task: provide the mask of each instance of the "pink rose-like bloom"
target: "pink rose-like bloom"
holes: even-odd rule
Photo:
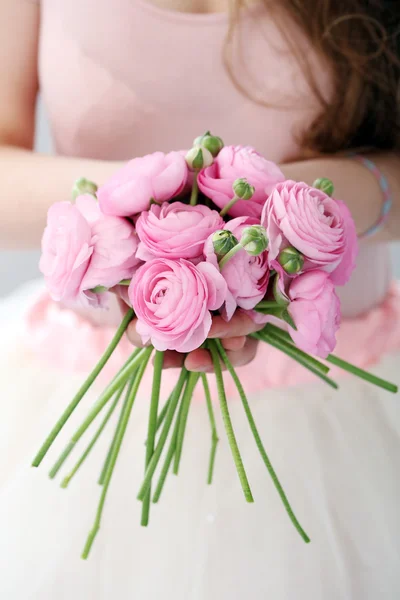
[[[48,211],[46,227],[42,239],[42,254],[40,260],[39,267],[45,278],[46,284],[52,298],[57,301],[64,300],[75,300],[80,293],[82,281],[87,269],[93,252],[91,227],[76,205],[66,201],[53,204]]]
[[[182,258],[197,261],[202,258],[204,243],[212,233],[224,227],[224,221],[217,211],[212,210],[203,205],[189,206],[179,202],[165,203],[161,206],[152,204],[149,211],[143,212],[136,222],[136,230],[140,239],[137,256],[143,260],[150,260],[155,257],[177,259]]]
[[[294,342],[301,350],[325,359],[334,350],[336,343],[335,335],[340,325],[340,301],[335,292],[334,286],[327,273],[323,271],[310,271],[294,279],[290,286],[289,291],[290,304],[288,310],[297,328],[297,331],[290,327],[289,332]]]
[[[206,339],[212,323],[210,311],[219,309],[226,297],[227,288],[224,278],[214,266],[205,262],[196,265],[186,260],[175,261],[162,258],[158,258],[146,263],[138,269],[129,287],[129,297],[133,308],[138,318],[137,329],[144,343],[151,342],[158,351],[175,350],[179,352],[189,352],[199,347]]]
[[[160,152],[155,153],[131,160],[112,176],[110,180],[100,187],[97,193],[101,209],[105,214],[119,216],[131,216],[149,209],[151,198],[160,203],[170,200],[182,192],[185,186],[188,175],[188,168],[184,156],[179,152],[171,152],[167,154]]]
[[[79,301],[85,304],[99,304],[99,298],[89,290],[99,285],[110,287],[127,277],[131,277],[139,261],[135,256],[138,242],[133,225],[121,218],[104,216],[101,212],[94,197],[89,195],[78,196],[75,204],[68,202],[57,202],[48,211],[47,225],[42,240],[42,253],[40,261],[40,270],[44,275],[47,286],[52,297],[55,301],[75,302]]]
[[[266,251],[258,256],[250,256],[244,249],[238,251],[223,267],[221,272],[228,286],[228,292],[224,308],[222,315],[225,319],[230,320],[237,307],[247,310],[253,309],[264,297],[267,289],[269,278],[268,251]],[[240,240],[244,228],[253,225],[259,225],[259,220],[251,217],[238,217],[226,223],[224,229],[231,231],[236,238]],[[204,253],[207,261],[215,266],[219,265],[213,248],[212,235],[205,244]]]
[[[225,146],[220,152],[212,165],[200,171],[198,178],[199,189],[219,207],[223,208],[234,196],[232,185],[237,178],[246,178],[249,184],[255,187],[255,192],[251,200],[240,200],[230,209],[229,214],[234,217],[243,216],[251,216],[259,218],[265,201],[275,185],[284,180],[284,175],[276,164],[265,159],[251,147],[235,146]]]
[[[94,197],[90,195],[82,195],[76,199],[76,205],[78,209],[90,225],[92,234],[91,244],[93,248],[93,253],[89,265],[82,282],[82,289],[89,290],[100,285],[108,288],[112,287],[124,279],[130,279],[141,262],[137,257],[138,239],[133,225],[125,218],[104,215]]]
[[[348,210],[344,204],[330,197],[320,190],[311,187],[304,183],[298,183],[290,180],[276,185],[264,206],[261,221],[266,228],[269,241],[269,257],[271,262],[277,258],[281,250],[289,245],[295,247],[305,258],[303,270],[320,269],[331,273],[336,284],[343,284],[347,282],[354,268],[357,251],[357,240],[354,223]]]

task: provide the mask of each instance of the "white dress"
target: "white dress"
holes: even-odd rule
[[[400,429],[399,398],[351,378],[341,379],[338,393],[316,382],[250,394],[250,401],[263,441],[299,520],[312,540],[306,546],[291,524],[259,456],[239,400],[231,397],[229,406],[256,503],[248,505],[243,498],[218,409],[216,413],[220,439],[213,485],[205,485],[211,434],[205,404],[197,399],[191,406],[180,476],[169,475],[160,503],[152,506],[149,528],[140,527],[140,503],[135,499],[142,479],[149,393],[148,385],[139,394],[113,478],[101,528],[87,562],[79,557],[95,515],[100,489],[96,482],[114,429],[112,423],[66,491],[46,474],[103,384],[95,385],[38,470],[29,466],[34,454],[82,381],[82,376],[48,366],[22,347],[16,335],[28,298],[34,298],[41,284],[34,283],[1,303],[2,349],[0,373],[2,385],[0,431],[0,597],[9,600],[108,600],[112,597],[121,598],[196,600],[241,600],[248,597],[257,599],[300,600],[307,598],[330,600],[392,600],[400,594],[399,560],[400,556],[400,483],[397,474],[400,462]],[[399,353],[385,356],[373,371],[398,383]],[[79,447],[82,452],[94,429]]]

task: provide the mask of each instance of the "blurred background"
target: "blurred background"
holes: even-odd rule
[[[39,251],[0,251],[0,297],[9,293],[20,284],[40,276],[38,269],[39,253]],[[37,107],[37,124],[35,142],[36,147],[38,151],[48,153],[52,151],[52,143],[50,131],[43,106],[39,99]],[[394,273],[400,280],[400,244],[393,244],[392,255],[393,255]]]

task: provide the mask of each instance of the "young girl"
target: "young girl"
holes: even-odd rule
[[[205,485],[210,433],[205,406],[200,397],[192,406],[180,477],[169,480],[159,506],[153,507],[149,529],[140,528],[136,495],[143,473],[142,457],[148,406],[148,388],[142,388],[113,481],[101,530],[87,563],[78,557],[92,522],[99,491],[95,480],[110,439],[104,436],[67,493],[46,478],[46,471],[83,413],[74,415],[42,469],[35,471],[29,466],[36,449],[84,377],[81,370],[93,366],[112,333],[116,316],[112,311],[84,315],[52,303],[40,284],[24,288],[1,305],[2,327],[0,441],[0,597],[9,600],[107,600],[111,598],[147,600],[265,600],[392,600],[400,596],[400,519],[399,512],[400,418],[397,398],[351,378],[343,378],[339,393],[310,380],[280,355],[245,339],[253,325],[240,316],[228,325],[216,320],[211,334],[221,337],[245,384],[260,432],[296,512],[312,541],[307,547],[291,525],[254,446],[240,404],[231,393],[230,406],[256,503],[245,504],[221,424],[214,485]],[[101,185],[125,160],[151,152],[185,148],[208,128],[229,143],[249,144],[282,167],[286,177],[311,183],[321,175],[335,181],[336,196],[348,204],[362,238],[357,270],[342,294],[343,321],[337,353],[399,383],[400,293],[391,282],[387,242],[400,234],[399,84],[399,2],[387,0],[275,0],[100,0],[0,0],[0,95],[1,241],[15,246],[38,245],[50,204],[69,198],[72,181],[83,175]],[[57,156],[38,156],[32,152],[35,98],[40,88],[50,120]],[[188,369],[211,371],[209,354],[196,351],[185,360]],[[130,345],[126,339],[112,366],[116,369]],[[86,408],[102,388],[96,385],[85,402]],[[166,366],[175,366],[182,358],[171,353]],[[131,342],[138,343],[133,324],[130,331]]]

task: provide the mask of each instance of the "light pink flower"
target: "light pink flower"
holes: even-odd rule
[[[255,187],[255,193],[250,200],[239,200],[228,213],[232,216],[251,216],[259,218],[264,204],[273,187],[279,182],[283,181],[284,177],[278,166],[274,163],[266,160],[251,147],[235,146],[225,146],[221,151],[211,166],[200,171],[198,181],[200,190],[219,207],[223,208],[234,196],[232,185],[237,178],[246,178],[249,184]]]
[[[90,224],[92,234],[91,243],[93,251],[89,266],[82,282],[82,289],[89,290],[97,286],[112,287],[124,279],[130,279],[141,262],[137,257],[138,239],[133,224],[124,218],[104,215],[94,197],[89,195],[82,195],[75,200],[77,208]]]
[[[130,278],[139,262],[135,255],[137,248],[137,238],[132,224],[122,218],[105,216],[101,212],[94,197],[89,195],[84,195],[77,198],[76,203],[64,202],[55,203],[48,211],[47,225],[42,240],[42,255],[40,261],[40,269],[43,274],[53,300],[71,303],[80,301],[85,304],[99,304],[100,298],[90,290],[97,286],[111,287],[124,278]]]
[[[290,303],[288,310],[298,330],[289,327],[289,332],[294,342],[302,350],[325,359],[334,349],[336,344],[335,334],[340,324],[340,302],[328,273],[316,270],[300,275],[292,281],[289,290]]]
[[[225,300],[227,289],[225,281],[217,269],[210,264],[202,262],[197,265],[182,259],[176,261],[159,258],[146,263],[138,269],[129,287],[129,295],[132,306],[138,318],[137,330],[145,344],[149,341],[160,351],[173,350],[181,352],[189,352],[199,347],[206,339],[212,323],[210,311],[219,309]]]
[[[155,153],[131,160],[112,176],[110,180],[100,187],[97,193],[101,209],[105,214],[119,216],[131,216],[149,209],[152,199],[159,203],[170,200],[182,192],[185,186],[188,175],[188,168],[185,160],[180,152],[171,152],[167,154],[160,152]]]
[[[217,211],[212,210],[203,205],[189,206],[178,201],[170,204],[164,203],[161,207],[157,205],[152,205],[149,211],[143,212],[136,222],[136,229],[140,239],[137,256],[143,260],[150,260],[155,257],[161,257],[175,259],[183,258],[198,261],[202,258],[204,243],[211,234],[224,226],[224,221]]]
[[[292,181],[286,181],[276,185],[268,199],[263,210],[261,221],[266,228],[269,241],[269,257],[271,262],[277,258],[281,250],[287,246],[292,246],[302,253],[305,259],[303,270],[320,269],[332,273],[343,263],[343,267],[336,272],[336,283],[346,283],[354,267],[354,262],[357,251],[357,242],[354,224],[349,212],[343,203],[335,200],[320,190],[311,187],[304,183],[299,183]]]
[[[76,205],[69,202],[59,202],[52,205],[48,211],[46,227],[42,239],[42,252],[39,267],[45,278],[46,284],[52,298],[57,301],[63,300],[74,301],[79,295],[83,278],[86,272],[93,252],[91,227]]]
[[[268,253],[267,250],[258,256],[251,256],[243,249],[236,253],[223,267],[221,272],[228,286],[228,292],[222,316],[229,321],[238,306],[246,310],[252,310],[264,297],[267,289],[269,278]],[[259,224],[259,220],[251,217],[238,217],[226,223],[224,229],[231,231],[236,238],[240,240],[244,228],[253,225]],[[213,249],[212,236],[210,236],[205,245],[204,250],[206,260],[217,267],[218,261]]]

